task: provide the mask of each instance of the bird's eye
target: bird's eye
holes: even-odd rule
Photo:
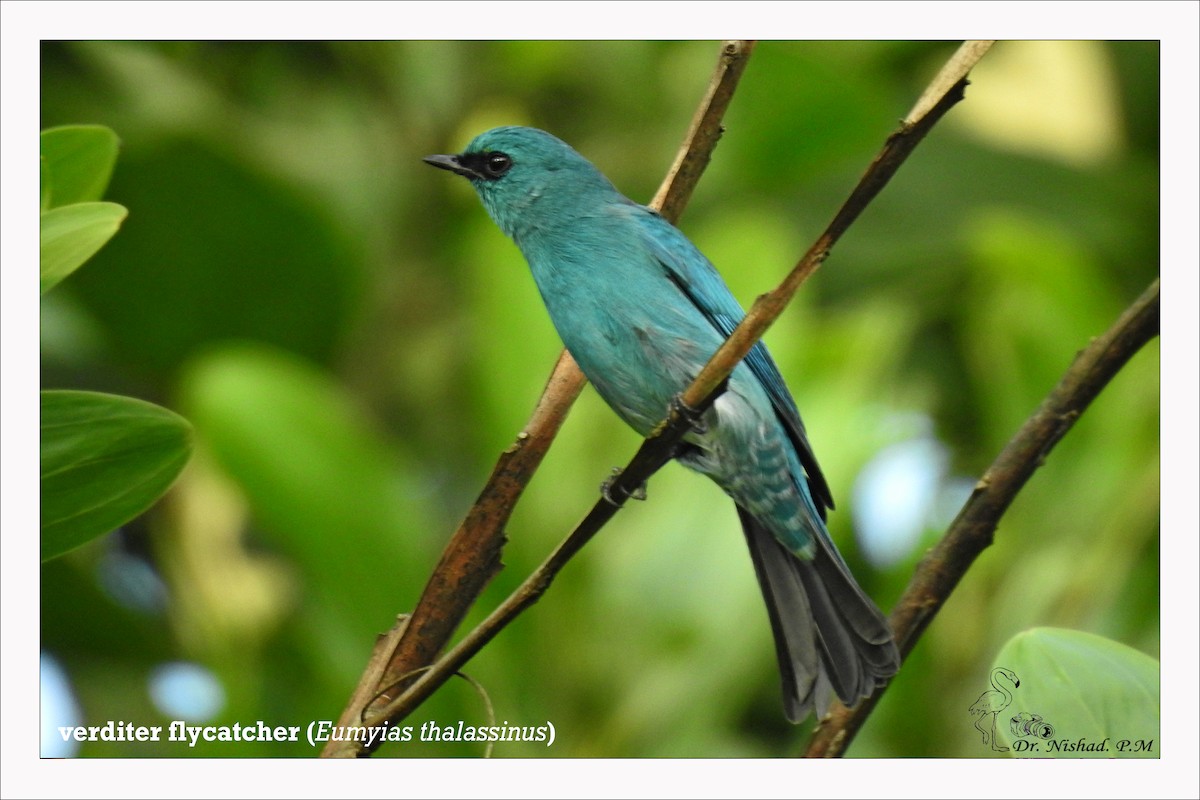
[[[505,174],[512,166],[512,160],[507,154],[498,152],[488,154],[483,166],[486,174],[489,178],[498,178]]]

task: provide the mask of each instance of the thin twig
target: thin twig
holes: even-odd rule
[[[926,116],[945,94],[949,93],[953,86],[966,76],[979,60],[984,56],[994,43],[992,40],[974,40],[964,42],[942,68],[923,93],[905,119],[905,123],[912,124]]]
[[[748,315],[681,396],[685,408],[675,408],[650,437],[645,440],[632,461],[609,486],[608,495],[618,500],[600,499],[585,518],[533,574],[491,614],[396,699],[368,720],[397,720],[408,714],[442,683],[457,671],[504,627],[544,593],[561,568],[613,516],[623,502],[672,456],[676,443],[691,429],[695,415],[712,404],[732,370],[779,314],[802,282],[817,268],[835,242],[889,180],[928,130],[961,98],[966,82],[964,61],[957,53],[950,63],[962,72],[920,118],[903,120],[822,235],[777,289],[759,298]],[[945,83],[946,68],[934,80]]]
[[[973,562],[993,541],[996,526],[1014,498],[1051,451],[1100,392],[1136,352],[1159,333],[1159,282],[1157,278],[1108,330],[1077,355],[1062,379],[997,457],[978,482],[972,494],[939,543],[922,560],[889,618],[902,656],[907,656]],[[883,689],[851,710],[837,703],[815,731],[804,755],[811,757],[837,757],[846,749],[882,694]]]
[[[411,616],[382,637],[338,723],[348,726],[394,717],[385,709],[407,686],[432,685],[429,692],[451,675],[425,669],[415,681],[400,680],[430,666],[490,579],[501,568],[500,555],[504,542],[504,528],[512,511],[586,381],[568,352],[563,351],[527,426],[500,459],[474,505],[448,543]],[[724,41],[719,61],[679,153],[651,204],[668,220],[675,221],[681,213],[711,156],[722,131],[721,121],[753,48],[753,41]],[[321,757],[352,757],[370,754],[357,742],[328,742]]]
[[[649,205],[658,210],[663,217],[673,222],[679,218],[702,174],[708,165],[717,142],[724,131],[722,121],[724,109],[728,107],[754,45],[753,41],[728,41],[723,44],[721,60],[704,99],[698,107],[678,155],[658,191]]]

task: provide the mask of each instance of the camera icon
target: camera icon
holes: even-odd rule
[[[1054,734],[1054,727],[1045,721],[1042,716],[1025,712],[1020,712],[1012,717],[1010,721],[1010,730],[1014,738],[1036,737],[1044,740],[1052,738]]]

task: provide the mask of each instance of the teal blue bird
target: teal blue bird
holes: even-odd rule
[[[541,130],[502,126],[478,135],[461,154],[428,156],[425,162],[468,178],[494,222],[522,251],[558,334],[581,369],[608,405],[639,434],[647,436],[745,314],[713,266],[683,234],[651,209],[627,199],[593,165],[563,141]],[[787,717],[797,723],[813,712],[823,716],[835,695],[850,706],[867,696],[897,671],[900,659],[887,621],[857,584],[826,531],[825,514],[834,501],[811,448],[796,405],[766,347],[759,342],[732,373],[726,389],[677,448],[676,460],[714,480],[735,502],[773,630]]]

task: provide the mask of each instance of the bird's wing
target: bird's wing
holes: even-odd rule
[[[646,214],[639,216],[645,242],[651,254],[663,267],[670,278],[723,337],[728,337],[743,318],[745,313],[715,268],[681,232],[651,209],[645,208]],[[744,361],[767,392],[777,413],[795,447],[801,463],[807,475],[814,502],[823,520],[826,508],[834,508],[831,492],[809,443],[797,408],[777,367],[761,340],[749,351]]]

